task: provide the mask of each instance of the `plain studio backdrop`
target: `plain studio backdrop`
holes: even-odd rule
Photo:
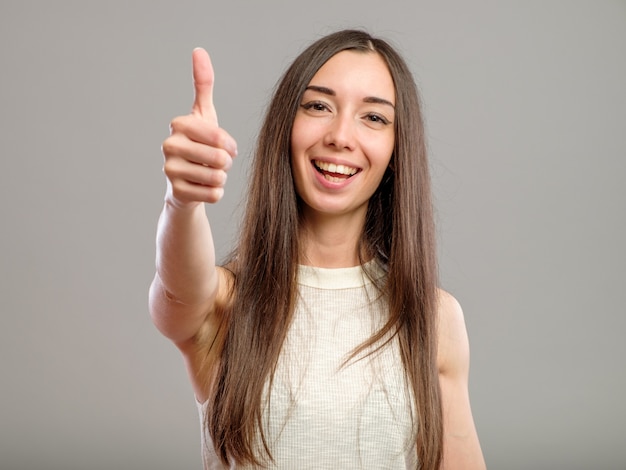
[[[226,254],[235,233],[251,150],[271,91],[287,65],[312,40],[342,27],[364,28],[397,44],[415,74],[424,102],[436,202],[442,286],[456,295],[464,308],[472,348],[471,395],[475,420],[488,466],[492,469],[626,469],[625,273],[626,268],[626,1],[368,1],[106,1],[3,1],[0,5],[0,148],[2,153],[0,222],[0,469],[200,469],[199,421],[179,351],[154,329],[147,311],[147,291],[154,272],[155,228],[165,189],[160,146],[173,116],[189,112],[192,101],[191,50],[201,45],[211,53],[216,73],[215,100],[221,125],[239,141],[239,155],[230,173],[225,200],[208,208],[221,258]]]

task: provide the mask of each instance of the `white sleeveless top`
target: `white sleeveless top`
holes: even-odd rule
[[[299,266],[298,277],[299,292],[294,319],[281,353],[272,389],[265,392],[264,430],[274,461],[266,466],[271,469],[342,469],[374,469],[413,470],[417,468],[411,396],[408,391],[401,360],[395,340],[379,352],[365,358],[344,362],[352,351],[383,325],[386,313],[386,304],[378,298],[376,291],[360,266],[347,268],[331,269]],[[210,437],[203,426],[207,403],[199,404],[204,470],[225,470],[216,456]],[[374,272],[379,277],[385,274],[379,269]],[[251,468],[232,465],[232,469]]]

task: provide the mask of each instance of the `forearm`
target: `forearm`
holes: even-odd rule
[[[215,251],[210,227],[203,204],[198,204],[190,208],[181,208],[175,207],[166,201],[158,223],[156,265],[157,273],[165,295],[173,301],[191,306],[206,302],[210,298],[214,296],[217,288],[217,273],[215,265]]]

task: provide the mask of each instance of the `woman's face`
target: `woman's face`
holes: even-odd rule
[[[304,203],[304,215],[335,215],[354,214],[365,217],[368,201],[379,185],[389,163],[394,147],[395,91],[393,81],[387,66],[379,54],[372,52],[343,51],[330,58],[315,74],[304,93],[294,120],[291,139],[291,162],[296,191]]]

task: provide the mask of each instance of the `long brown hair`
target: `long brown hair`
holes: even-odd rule
[[[295,191],[290,163],[291,128],[304,90],[320,67],[339,51],[348,50],[379,54],[386,62],[394,82],[396,96],[395,145],[391,161],[381,184],[370,200],[360,247],[361,257],[375,257],[388,272],[379,288],[389,306],[389,317],[384,327],[357,349],[356,354],[372,346],[381,348],[390,336],[397,338],[408,384],[414,394],[417,451],[420,469],[437,469],[442,459],[442,417],[436,361],[436,302],[437,274],[429,173],[423,124],[418,93],[414,80],[405,62],[389,44],[362,31],[344,30],[323,37],[305,49],[285,72],[274,93],[259,135],[239,242],[228,265],[234,274],[233,303],[227,314],[225,338],[210,393],[207,425],[218,455],[224,464],[232,462],[260,465],[272,456],[263,432],[262,398],[265,387],[271,384],[280,352],[291,322],[296,296],[296,274],[300,251],[298,239],[299,217],[298,197]],[[257,436],[261,437],[262,449],[257,448]]]

